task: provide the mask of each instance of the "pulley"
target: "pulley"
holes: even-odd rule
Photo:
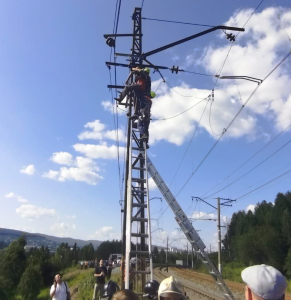
[[[106,39],[106,44],[110,47],[115,47],[115,40],[113,38],[109,37]]]

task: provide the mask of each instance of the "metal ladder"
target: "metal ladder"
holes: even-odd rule
[[[130,134],[131,136],[129,150],[129,165],[127,185],[127,206],[126,229],[126,242],[125,265],[125,288],[128,289],[133,274],[142,274],[142,287],[145,283],[145,276],[148,274],[151,280],[153,279],[153,271],[151,239],[150,211],[149,198],[148,173],[146,143],[138,139],[137,134],[138,130],[133,128],[137,124],[130,120]],[[137,257],[136,263],[141,260],[142,264],[140,269],[132,270],[130,268],[130,259],[133,256]],[[131,242],[139,243],[143,249],[131,250]],[[146,258],[149,258],[149,270],[146,270]],[[140,231],[134,232],[135,228],[132,224],[136,224]],[[146,239],[147,241],[147,250],[146,247]]]
[[[147,162],[148,171],[165,199],[169,205],[175,215],[175,219],[183,232],[195,250],[198,256],[207,269],[210,274],[227,300],[231,299],[235,299],[233,295],[224,281],[221,274],[216,267],[212,262],[204,250],[206,247],[191,223],[182,209],[171,192],[167,186],[151,161],[148,157],[144,156]]]

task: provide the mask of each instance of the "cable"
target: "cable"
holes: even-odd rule
[[[237,118],[238,116],[250,100],[259,88],[272,73],[291,55],[291,52],[289,52],[265,77],[260,85],[258,85],[243,104],[234,117],[229,124],[224,130],[222,134],[216,141],[202,160],[186,181],[184,185],[181,188],[176,196],[177,197],[185,187],[193,176],[204,162],[216,146],[222,138],[227,131],[231,126]]]
[[[201,99],[203,100],[207,98],[208,96],[204,98],[193,96],[192,96],[188,95],[190,96],[186,95],[188,96],[183,95],[178,92],[166,81],[165,82],[174,92],[183,97],[188,97],[192,98]]]
[[[223,132],[219,134],[215,133],[212,127],[211,122],[211,111],[214,100],[214,91],[213,89],[212,95],[212,99],[209,112],[209,123],[212,133],[217,136],[221,136],[221,135]]]
[[[144,0],[142,0],[142,2],[141,9],[142,9],[144,4]]]
[[[248,190],[254,186],[266,180],[270,177],[284,170],[285,169],[290,167],[291,163],[288,164],[276,171],[271,173],[268,175],[255,182],[251,181],[251,185],[247,186],[249,187],[244,188],[237,192],[236,193],[237,195],[232,197],[234,198],[238,195],[247,190]]]
[[[187,25],[200,26],[205,27],[209,27],[211,28],[216,27],[216,26],[204,24],[192,23],[176,21],[167,20],[159,19],[150,18],[142,17],[142,19],[146,20],[155,21],[171,23]]]
[[[247,175],[258,167],[264,163],[270,158],[276,154],[291,142],[291,140],[290,140],[282,146],[265,159],[257,165],[247,172],[229,184],[217,191],[211,194],[206,197],[204,198],[206,198],[210,197],[214,195],[235,183]]]
[[[185,157],[188,151],[191,144],[196,133],[201,121],[208,104],[208,100],[207,102],[200,118],[195,128],[191,138],[188,144],[186,151],[185,151],[183,156],[178,167],[176,172],[173,178],[172,179],[172,180],[169,187],[171,187],[171,186],[177,175],[179,171]]]
[[[252,159],[258,154],[262,151],[274,141],[283,133],[289,128],[291,127],[291,122],[288,126],[277,135],[269,142],[253,155],[237,168],[229,175],[226,177],[221,181],[205,193],[201,196],[201,198],[208,194],[208,193],[216,187],[227,179],[232,175],[235,173]]]
[[[208,74],[196,72],[193,71],[179,70],[179,72],[189,73],[198,75],[211,77],[215,77],[215,75]]]
[[[283,173],[262,185],[245,194],[237,198],[236,200],[238,200],[261,188],[267,185],[281,177],[291,172],[291,169],[289,169],[289,170]]]
[[[202,102],[208,98],[206,98],[202,100],[192,106],[186,110],[174,116],[166,118],[160,119],[151,119],[154,121],[162,121],[172,119],[177,117],[183,114],[196,106]]]

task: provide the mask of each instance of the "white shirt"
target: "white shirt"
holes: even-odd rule
[[[57,284],[56,291],[52,299],[53,300],[67,300],[67,295],[65,282],[64,284],[63,280],[61,284]],[[55,289],[54,285],[52,285],[50,291],[50,295],[54,290]],[[69,288],[67,283],[67,289],[69,293]]]

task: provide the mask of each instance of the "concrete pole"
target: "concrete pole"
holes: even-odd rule
[[[220,273],[222,273],[221,262],[221,233],[220,216],[220,199],[218,196],[217,201],[217,215],[218,213],[217,219],[218,235],[218,269]]]
[[[167,242],[166,255],[166,265],[168,265],[168,235],[167,237]]]
[[[193,250],[193,246],[191,243],[192,247],[192,269],[194,269],[194,257]]]

